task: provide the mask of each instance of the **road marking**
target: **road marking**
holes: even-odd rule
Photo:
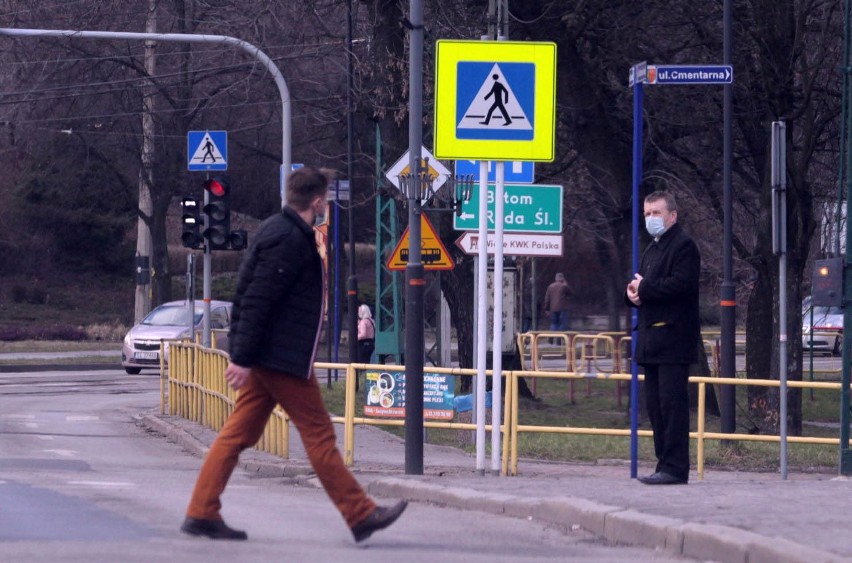
[[[70,422],[91,421],[95,421],[100,420],[99,416],[89,415],[69,415],[65,417],[66,421]]]
[[[67,484],[70,485],[88,486],[97,487],[113,487],[117,488],[120,487],[136,487],[136,483],[124,482],[94,481],[68,481]]]
[[[0,415],[0,418],[14,420],[18,419],[19,420],[23,419],[24,420],[32,420],[37,417],[34,415],[9,414],[3,414],[5,415]]]
[[[38,428],[40,424],[32,422],[27,422],[22,424],[24,425],[22,426],[29,428]]]
[[[38,435],[37,438],[43,440],[50,441],[54,440],[54,437],[52,436]]]
[[[63,449],[47,449],[45,450],[41,450],[47,453],[52,453],[60,456],[67,457],[74,457],[77,455],[77,451]]]

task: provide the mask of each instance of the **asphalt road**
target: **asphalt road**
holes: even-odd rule
[[[176,445],[144,430],[138,423],[140,413],[151,412],[158,404],[158,378],[151,376],[128,376],[122,371],[2,373],[0,381],[0,560],[22,562],[274,561],[458,561],[467,563],[505,561],[681,561],[670,554],[648,549],[605,545],[585,531],[561,529],[523,520],[414,502],[396,525],[356,547],[343,522],[321,490],[278,478],[261,478],[238,470],[224,497],[224,516],[231,525],[249,530],[249,542],[218,542],[185,536],[177,530],[201,460]]]

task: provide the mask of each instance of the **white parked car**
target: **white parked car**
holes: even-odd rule
[[[842,355],[843,331],[844,318],[842,309],[838,307],[815,306],[811,307],[810,297],[806,297],[803,303],[803,317],[802,344],[805,351],[813,350],[814,353],[826,353],[836,355]]]
[[[145,368],[160,369],[160,340],[165,339],[176,339],[191,338],[189,301],[173,301],[161,305],[154,309],[138,324],[132,328],[124,338],[122,349],[122,365],[128,374],[138,374]],[[216,331],[216,348],[227,349],[228,342],[227,331],[230,326],[232,303],[224,301],[211,301],[211,329]],[[203,301],[196,299],[193,320],[196,333],[200,333],[203,326]],[[168,360],[168,350],[166,346],[166,360]]]

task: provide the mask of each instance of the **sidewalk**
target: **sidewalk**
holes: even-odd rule
[[[424,449],[424,476],[404,475],[404,444],[401,439],[373,427],[356,427],[354,473],[375,497],[400,498],[541,521],[568,529],[582,528],[610,542],[650,547],[704,561],[749,563],[818,562],[852,561],[852,534],[847,533],[852,517],[852,480],[830,474],[790,474],[785,482],[776,474],[739,473],[708,470],[702,482],[693,473],[688,486],[649,487],[629,478],[629,464],[619,460],[594,464],[552,463],[520,460],[518,477],[480,476],[475,469],[475,457],[455,448],[427,445]],[[291,452],[289,461],[253,449],[242,454],[241,465],[245,471],[302,482],[315,482],[296,431],[290,433]],[[195,455],[203,456],[216,433],[177,417],[147,413],[140,416],[140,424],[173,440]],[[651,467],[640,467],[640,476],[652,472]],[[342,428],[338,428],[338,441],[342,449]]]

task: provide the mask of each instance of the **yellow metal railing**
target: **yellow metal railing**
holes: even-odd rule
[[[564,426],[542,426],[524,425],[520,423],[518,396],[518,379],[522,377],[574,380],[588,378],[588,374],[536,371],[514,371],[505,373],[507,377],[507,385],[512,391],[510,400],[507,397],[507,416],[510,421],[509,438],[510,450],[509,474],[518,475],[518,453],[519,433],[524,432],[552,433],[588,435],[629,436],[631,429],[591,428]],[[703,377],[690,377],[689,382],[698,384],[698,399],[697,430],[690,433],[690,438],[696,440],[696,467],[699,480],[703,480],[705,465],[705,441],[709,439],[724,440],[775,442],[780,443],[780,435],[761,435],[709,432],[705,431],[706,407],[706,385],[738,385],[772,387],[780,387],[780,382],[775,380]],[[839,445],[839,438],[829,438],[798,436],[787,436],[788,443]],[[788,381],[788,387],[795,388],[829,389],[840,390],[841,384],[837,382],[822,382]],[[631,380],[631,374],[621,373],[608,374],[600,373],[594,375],[594,379],[609,380],[617,382]],[[638,430],[637,435],[643,437],[651,437],[653,432],[646,430]],[[639,374],[639,380],[643,382],[644,376]]]
[[[161,343],[161,412],[185,418],[218,431],[233,410],[238,394],[228,386],[224,373],[228,363],[228,353],[187,342],[170,341]],[[278,405],[273,412],[256,448],[289,459],[289,417]],[[168,345],[168,366],[165,365],[165,354]]]
[[[164,341],[161,345],[161,413],[176,415],[219,431],[233,408],[238,394],[227,385],[224,375],[228,360],[227,353],[184,341]],[[518,381],[520,377],[569,380],[586,379],[611,380],[618,386],[632,377],[627,373],[526,370],[503,371],[506,379],[503,419],[500,428],[502,435],[501,475],[517,475],[519,434],[523,432],[589,435],[630,436],[630,429],[523,425],[519,421]],[[338,369],[346,371],[344,415],[332,417],[332,421],[344,424],[344,462],[351,467],[355,461],[355,425],[390,426],[404,426],[404,420],[355,416],[357,398],[355,389],[356,375],[361,371],[404,371],[404,366],[369,364],[315,363],[316,369]],[[706,384],[743,385],[777,387],[781,384],[776,380],[706,377],[690,377],[689,381],[698,385],[697,431],[690,433],[690,438],[696,440],[696,466],[699,480],[704,478],[706,440],[726,440],[780,442],[780,435],[729,434],[705,431]],[[289,459],[289,417],[280,407],[276,407],[256,448]],[[591,339],[587,342],[582,341],[584,350],[592,342],[591,355],[601,352],[615,356],[629,337],[624,337],[616,342],[608,335],[582,335]],[[554,334],[572,342],[565,350],[574,350],[574,341],[581,335],[566,335],[562,333],[538,333],[531,336],[526,335],[521,350],[532,351],[532,362],[535,366],[536,337],[547,338]],[[840,382],[789,381],[787,387],[840,390]],[[462,430],[476,430],[476,423],[446,422],[426,420],[423,427]],[[839,438],[788,436],[786,441],[793,443],[839,445]],[[430,367],[428,372],[473,377],[478,372],[471,369]],[[638,435],[644,437],[653,436],[649,430],[639,430]],[[612,363],[614,369],[624,361],[623,355]],[[579,358],[594,363],[595,358],[581,354]],[[568,352],[571,362],[579,361],[573,352]],[[492,431],[492,425],[486,424],[486,431]],[[524,365],[531,359],[528,355]]]

